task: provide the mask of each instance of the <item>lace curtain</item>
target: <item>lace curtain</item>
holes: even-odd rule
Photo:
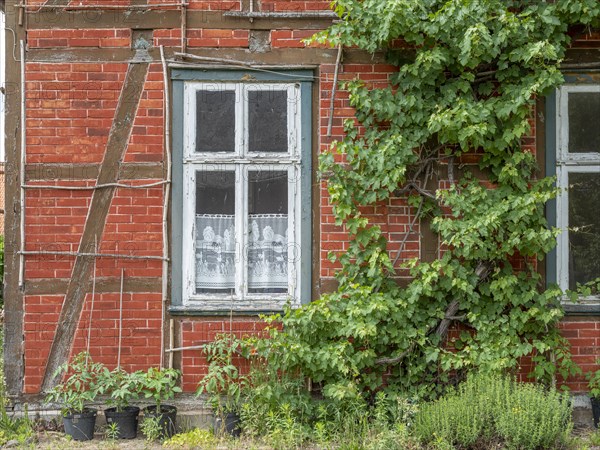
[[[202,292],[214,290],[235,290],[235,215],[214,215],[202,214],[196,216],[196,289]]]
[[[258,214],[249,216],[248,268],[248,289],[257,291],[286,292],[288,285],[288,216],[281,214]]]
[[[249,216],[247,264],[248,291],[256,293],[261,292],[287,292],[288,284],[288,216],[281,214],[258,214]],[[196,288],[199,292],[222,291],[235,291],[235,253],[236,249],[235,232],[235,215],[215,215],[201,214],[196,216]]]

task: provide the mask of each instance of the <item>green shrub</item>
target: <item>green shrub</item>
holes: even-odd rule
[[[534,449],[539,448],[549,449],[566,441],[572,429],[570,401],[566,395],[553,391],[547,391],[538,385],[522,384],[512,392],[508,399],[508,404],[497,414],[495,423],[498,433],[508,444],[510,448]]]
[[[427,443],[444,442],[464,448],[483,448],[486,442],[503,442],[507,448],[527,450],[556,448],[564,445],[572,428],[570,402],[567,396],[554,390],[547,390],[538,385],[518,383],[506,377],[482,375],[476,375],[470,377],[455,390],[451,391],[437,401],[423,404],[416,416],[413,431],[420,440]]]

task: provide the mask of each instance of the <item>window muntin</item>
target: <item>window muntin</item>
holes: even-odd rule
[[[300,134],[300,86],[288,83],[259,83],[251,84],[187,82],[184,89],[184,143],[183,236],[191,236],[193,244],[182,247],[183,304],[189,306],[232,301],[232,308],[246,307],[271,302],[299,304],[301,199],[300,194],[300,150],[297,146]],[[235,93],[234,118],[228,112],[224,114],[229,124],[235,123],[235,133],[222,132],[223,141],[231,142],[231,135],[236,145],[232,151],[214,139],[212,147],[222,151],[208,151],[202,140],[205,135],[210,141],[216,134],[204,133],[200,118],[212,119],[203,111],[207,105],[198,105],[198,99],[217,100],[224,91],[225,102],[230,102],[231,94]],[[218,111],[231,111],[231,106],[211,106]],[[256,131],[263,134],[259,139],[251,137]],[[204,127],[215,129],[222,125]]]
[[[557,181],[561,190],[557,199],[557,225],[561,232],[558,239],[557,256],[557,275],[559,284],[562,289],[575,289],[577,284],[591,281],[600,275],[600,85],[581,85],[579,86],[564,86],[557,92],[557,143]]]

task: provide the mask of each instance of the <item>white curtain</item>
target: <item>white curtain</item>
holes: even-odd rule
[[[203,291],[212,290],[235,289],[235,215],[215,215],[201,214],[196,216],[196,288]]]
[[[256,215],[249,215],[248,267],[248,290],[275,290],[280,291],[287,290],[288,284],[288,216],[281,214],[260,214]]]

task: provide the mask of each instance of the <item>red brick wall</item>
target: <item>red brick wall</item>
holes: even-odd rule
[[[600,357],[600,320],[596,317],[576,321],[568,318],[560,324],[561,334],[570,341],[573,361],[580,366],[584,373],[600,369],[596,362]],[[566,384],[575,392],[587,391],[587,383],[584,376],[579,376],[569,380]]]
[[[234,332],[232,333],[239,338],[250,335],[260,335],[266,326],[263,322],[258,321],[251,317],[235,318],[231,320],[227,317],[211,317],[213,318],[189,319],[181,321],[181,342],[184,347],[197,346],[213,341],[218,334]],[[182,367],[186,368],[183,374],[183,389],[187,392],[192,392],[196,390],[199,381],[207,372],[208,366],[205,358],[202,354],[202,350],[184,350],[181,355]],[[248,370],[248,362],[239,356],[234,362],[243,370]]]
[[[26,64],[27,110],[27,164],[67,164],[100,163],[103,159],[109,132],[127,69],[127,63],[30,63]],[[98,243],[100,252],[162,256],[162,186],[142,190],[118,189],[111,205],[105,230]],[[30,190],[26,200],[26,250],[77,251],[91,199],[91,191]],[[161,311],[161,290],[145,293],[124,292],[122,355],[122,367],[133,370],[159,364],[160,359]],[[64,295],[25,295],[25,394],[38,392]],[[133,131],[123,163],[157,163],[163,161],[163,78],[161,64],[153,63],[144,86],[143,96],[135,117]],[[90,28],[28,30],[29,49],[102,48],[124,49],[131,47],[132,33],[128,28],[98,29]],[[318,68],[317,146],[320,151],[328,149],[332,141],[343,138],[343,121],[354,117],[347,92],[337,91],[331,136],[327,136],[335,65],[329,62]],[[116,366],[119,307],[119,292],[96,294],[91,322],[92,338],[89,344],[93,357],[111,366]],[[344,251],[349,243],[344,229],[335,225],[325,185],[321,183],[314,193],[319,199],[319,210],[315,216],[319,222],[320,260],[314,262],[314,270],[322,281],[331,280],[338,266],[327,260],[328,251]],[[364,210],[372,222],[381,226],[394,256],[407,231],[413,214],[404,198],[393,198],[386,204]],[[596,318],[577,322],[569,318],[563,324],[563,334],[572,341],[574,358],[586,370],[591,370],[600,348],[600,323]],[[250,30],[246,28],[234,30],[208,26],[187,29],[186,42],[189,48],[249,48]],[[219,332],[229,331],[229,317],[179,318],[178,346],[193,346],[208,342]],[[121,260],[98,258],[95,277],[118,280],[124,268],[126,277],[162,277],[161,261]],[[26,257],[26,280],[53,279],[65,281],[71,276],[74,258],[61,256]],[[342,65],[339,80],[359,78],[377,87],[385,86],[394,66],[376,63]],[[194,391],[207,363],[198,351],[188,350],[181,354],[184,391]],[[300,49],[306,46],[303,40],[317,30],[273,29],[269,35],[273,49]],[[260,3],[263,11],[328,10],[330,1],[264,0]],[[87,334],[90,323],[91,296],[87,295],[74,344],[73,353],[87,348]],[[44,180],[30,183],[87,186],[95,183],[95,172],[85,179],[57,178],[53,169],[41,169]],[[181,42],[181,29],[154,29],[153,44],[177,48]],[[193,1],[188,2],[191,10],[240,10],[240,1]],[[241,317],[231,322],[232,329],[239,335],[261,332],[263,324],[253,317]],[[422,252],[417,222],[397,263],[416,257]],[[73,4],[129,4],[125,1],[94,0],[78,2]],[[533,123],[532,136],[524,140],[524,147],[535,153],[535,127]],[[586,46],[598,39],[597,34],[584,37],[580,46]],[[579,378],[569,383],[576,390],[584,390],[584,384]],[[462,163],[473,163],[478,155],[464,155]],[[164,0],[152,0],[152,3],[168,3]],[[447,180],[440,180],[440,186],[447,186]],[[30,0],[29,5],[43,2]]]

